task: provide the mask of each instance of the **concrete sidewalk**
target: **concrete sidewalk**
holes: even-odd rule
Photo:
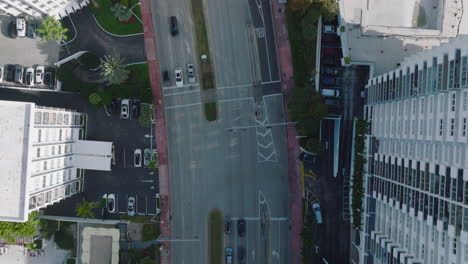
[[[302,229],[302,195],[301,178],[299,174],[299,146],[296,137],[298,135],[295,127],[288,126],[287,130],[288,148],[288,181],[289,185],[290,227],[290,257],[290,264],[297,264],[302,263],[301,259],[301,254],[302,242],[300,234]],[[285,105],[286,107],[288,104],[289,95],[294,86],[293,75],[292,57],[288,37],[286,14],[286,6],[275,1],[272,1],[272,15],[274,19],[276,43],[281,73],[282,91],[284,95]],[[285,112],[287,113],[287,121],[290,122],[287,106]]]
[[[161,237],[170,238],[171,236],[170,203],[170,183],[168,162],[167,153],[167,136],[165,123],[163,97],[160,79],[160,72],[157,57],[156,36],[152,21],[152,16],[150,4],[150,0],[140,0],[140,6],[144,28],[144,39],[149,70],[150,83],[152,89],[155,121],[156,141],[158,152],[159,174],[159,181],[161,200],[161,212],[160,216],[161,222]],[[161,264],[167,264],[171,263],[171,255],[162,253],[161,256]],[[163,247],[170,252],[170,242],[161,242]]]

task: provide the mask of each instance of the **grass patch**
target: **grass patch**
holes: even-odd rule
[[[203,4],[203,0],[191,0],[192,14],[193,14],[196,34],[196,41],[197,57],[201,59],[201,55],[207,55],[207,61],[199,64],[199,68],[201,79],[201,88],[204,90],[212,89],[216,89],[215,75],[211,61],[211,56],[204,13]],[[217,104],[214,102],[210,103],[205,103],[204,108],[204,112],[206,120],[211,121],[215,121],[217,118]]]
[[[216,102],[210,102],[204,104],[204,111],[205,117],[207,121],[213,121],[217,120],[217,106]]]
[[[152,112],[153,111],[150,105],[148,104],[142,104],[141,107],[141,112],[139,120],[140,125],[143,127],[149,127],[151,126]]]
[[[301,249],[301,253],[303,262],[301,263],[312,263],[314,259],[315,254],[314,235],[314,231],[313,227],[314,221],[313,211],[310,205],[303,198],[302,202],[303,206],[303,212],[304,220],[302,229],[301,234],[301,238],[303,242],[303,245]],[[307,214],[305,213],[307,208]]]
[[[92,3],[89,5],[99,24],[107,31],[113,34],[118,35],[125,35],[132,34],[143,33],[143,26],[137,19],[127,24],[119,23],[118,20],[110,10],[112,6],[112,0],[95,0],[98,4],[98,8]],[[130,7],[138,2],[134,0],[129,3]],[[138,6],[133,9],[136,13],[136,9],[140,7]]]
[[[364,156],[365,152],[365,135],[368,131],[368,123],[364,120],[361,119],[356,121],[356,129],[354,153],[354,170],[352,186],[352,201],[351,205],[352,209],[352,216],[353,220],[352,227],[358,230],[362,230],[362,204],[364,193],[363,181],[364,173],[363,171],[365,163],[367,162]]]
[[[132,216],[124,215],[120,217],[121,220],[125,220],[136,223],[150,223],[151,218],[150,217],[138,216]]]
[[[142,20],[141,10],[140,9],[140,5],[136,5],[132,10],[137,17],[141,20]]]
[[[144,242],[157,239],[159,237],[160,233],[160,228],[159,224],[145,224],[143,227],[143,234],[142,241]]]
[[[90,52],[86,52],[78,58],[78,60],[85,68],[90,69],[95,69],[99,67],[101,62],[99,57],[96,55]]]
[[[223,232],[222,228],[223,224],[222,214],[220,210],[215,209],[210,212],[209,219],[209,260],[209,264],[220,264],[224,262],[222,262],[223,240]]]
[[[54,238],[55,242],[59,248],[67,250],[71,250],[73,249],[75,245],[75,241],[73,237],[67,230],[65,227],[61,227],[55,234]]]

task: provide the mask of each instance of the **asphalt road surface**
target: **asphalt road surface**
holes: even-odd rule
[[[233,247],[236,262],[236,250],[241,245],[245,247],[248,263],[289,263],[289,239],[286,130],[279,125],[268,128],[262,125],[284,122],[283,99],[280,90],[279,76],[269,6],[269,2],[260,3],[261,9],[254,0],[209,0],[204,2],[212,58],[216,74],[218,106],[218,121],[207,123],[202,112],[202,103],[198,83],[188,85],[184,75],[185,87],[175,87],[174,82],[164,87],[165,112],[168,131],[168,145],[171,187],[172,255],[172,263],[207,263],[207,221],[210,210],[217,208],[233,219],[233,231],[224,237],[224,247]],[[173,81],[173,70],[178,67],[184,70],[187,63],[194,63],[197,71],[198,59],[195,52],[194,30],[189,0],[152,1],[153,22],[157,33],[158,54],[161,70],[168,70]],[[169,18],[173,15],[177,16],[180,32],[178,36],[172,37],[169,32]],[[237,235],[236,223],[239,218],[246,219],[246,235],[242,238]],[[259,23],[264,23],[264,33],[258,33]],[[242,128],[238,127],[260,125],[260,127]]]

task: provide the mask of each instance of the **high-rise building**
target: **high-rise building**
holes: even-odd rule
[[[369,134],[366,138],[366,154],[367,160],[364,176],[365,195],[364,200],[363,229],[360,233],[360,239],[355,241],[360,253],[360,263],[408,263],[441,264],[468,264],[468,133],[467,129],[468,109],[468,36],[461,36],[439,46],[417,53],[406,58],[392,71],[370,79],[366,87],[367,93],[367,102],[365,114],[369,125]]]
[[[72,13],[81,8],[90,2],[87,0],[15,0],[0,0],[0,10],[4,12],[13,16],[24,16],[26,15],[35,17],[39,17],[48,15],[57,18],[64,17],[71,13]]]
[[[111,167],[112,142],[85,141],[87,119],[85,114],[70,110],[38,106],[33,103],[8,101],[0,101],[0,221],[10,221],[23,222],[27,220],[29,213],[57,202],[78,193],[81,189],[84,169],[103,170],[109,171]]]

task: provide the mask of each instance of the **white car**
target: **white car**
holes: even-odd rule
[[[121,118],[126,119],[130,118],[129,117],[129,109],[130,103],[129,99],[123,99],[121,102]]]
[[[134,166],[137,167],[141,167],[142,165],[142,153],[141,149],[135,149],[134,154]]]
[[[45,67],[43,66],[37,66],[35,72],[35,80],[36,84],[43,84],[44,78]]]
[[[25,78],[25,84],[29,86],[33,86],[34,84],[34,69],[30,67],[26,69]]]
[[[18,37],[25,37],[26,35],[26,22],[24,18],[17,18],[16,21],[16,25],[17,33]]]
[[[176,85],[177,87],[181,87],[183,86],[183,82],[182,71],[180,68],[176,68],[178,69],[175,69],[175,77]]]
[[[0,82],[3,82],[4,76],[4,66],[2,65],[0,65]]]
[[[115,213],[115,195],[113,194],[109,194],[107,198],[107,204],[108,212],[111,213]]]
[[[133,216],[135,211],[135,198],[133,197],[129,197],[128,200],[128,208],[127,213],[129,216]]]
[[[187,67],[187,74],[189,83],[194,83],[196,82],[194,69],[194,65],[192,64],[188,64]]]

